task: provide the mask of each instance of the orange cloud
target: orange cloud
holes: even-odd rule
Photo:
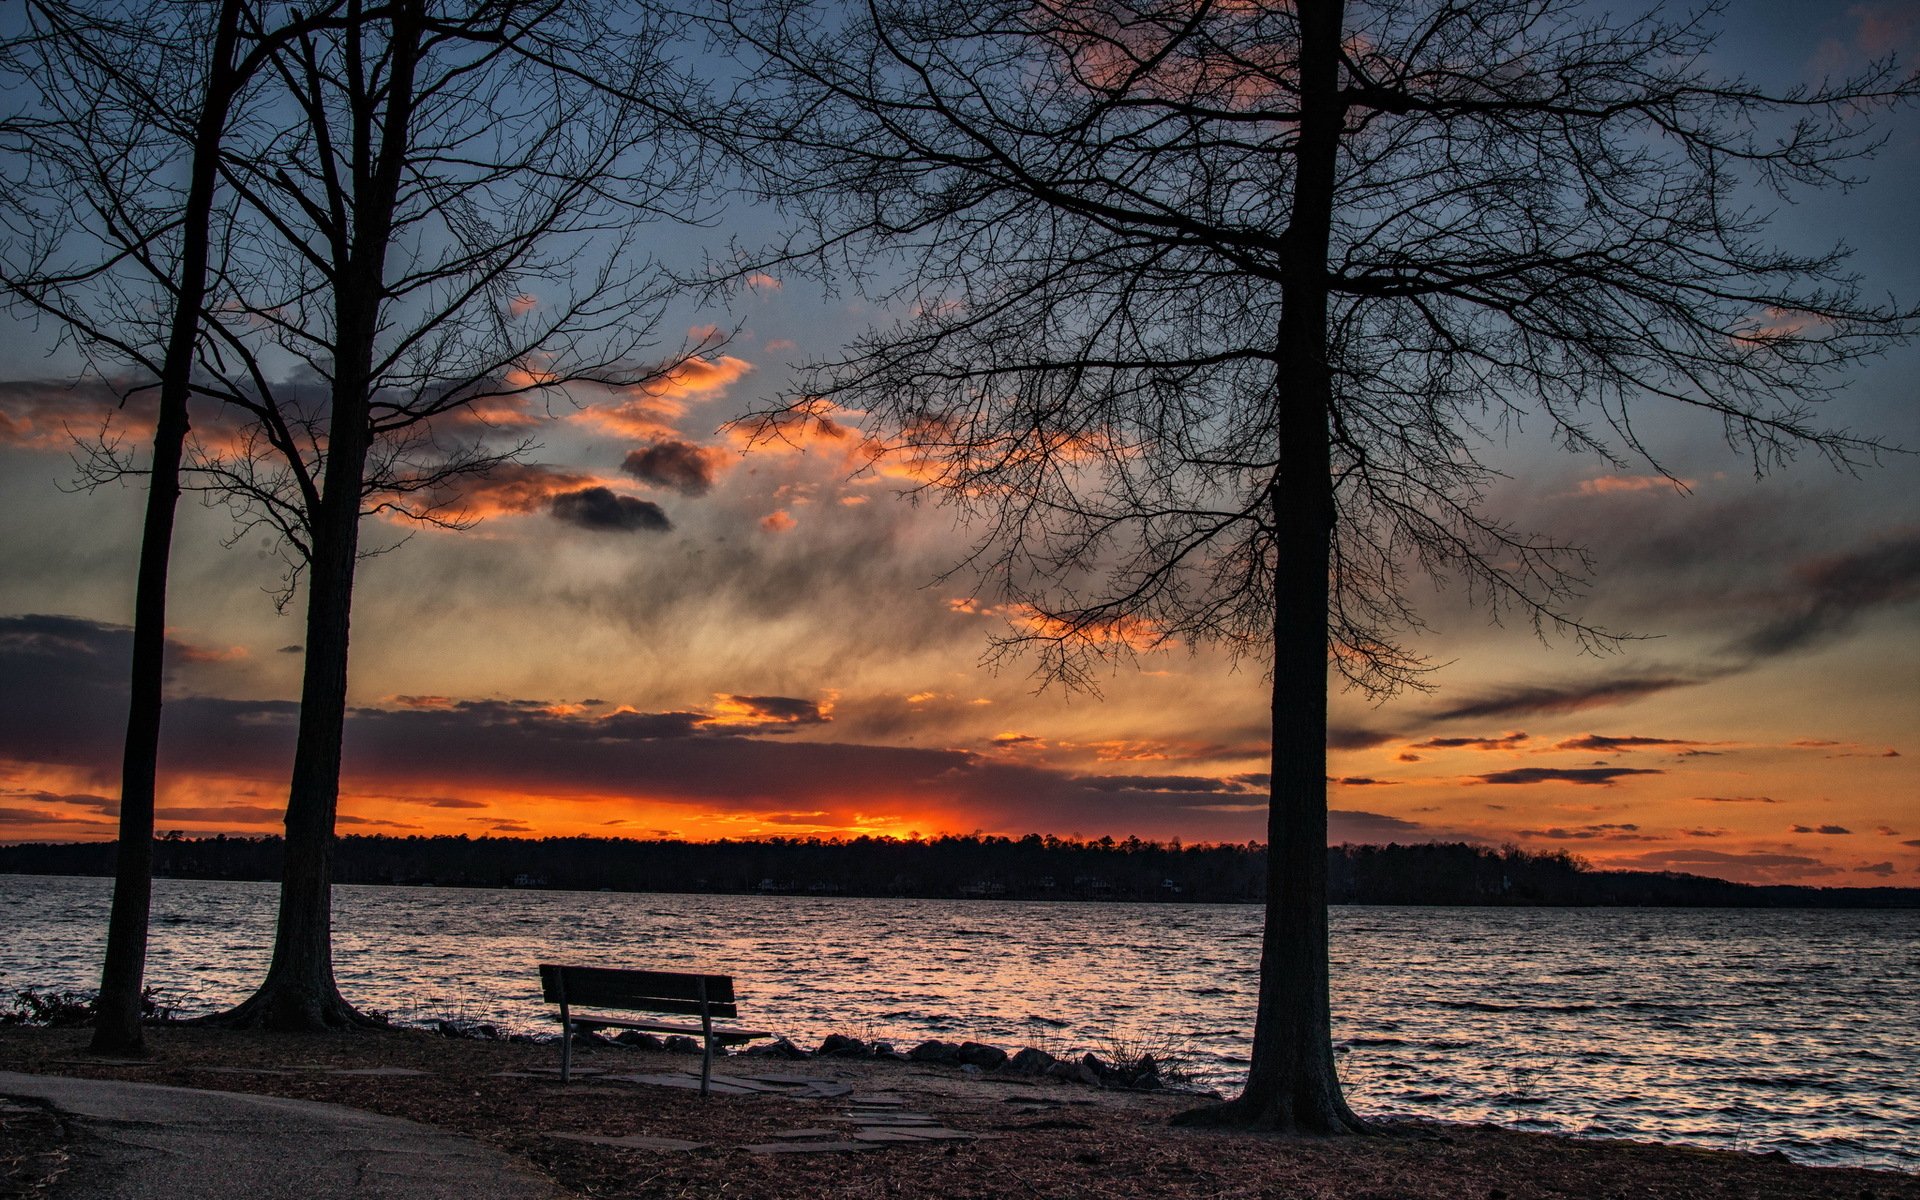
[[[673,435],[678,419],[686,414],[691,401],[718,398],[732,384],[753,370],[753,364],[729,355],[711,359],[691,355],[683,359],[660,378],[617,391],[614,403],[588,405],[574,419],[626,436],[655,439]]]
[[[1167,633],[1163,625],[1149,618],[1125,615],[1082,623],[1059,618],[1043,612],[1032,605],[1009,605],[1005,610],[1011,624],[1028,635],[1043,639],[1081,640],[1103,645],[1123,645],[1131,651],[1144,652],[1176,646],[1178,642]]]
[[[210,664],[242,661],[250,657],[250,652],[246,646],[208,647],[178,641],[171,648],[176,661],[185,664]]]
[[[507,301],[506,310],[509,316],[517,319],[534,310],[539,304],[538,298],[528,293],[521,293],[512,297]]]
[[[113,389],[100,383],[76,384],[32,380],[0,383],[0,444],[33,450],[72,450],[76,439],[92,439],[107,431],[114,437],[136,443],[151,441],[154,429],[150,391],[142,393],[123,407]]]
[[[697,722],[703,726],[764,729],[807,724],[823,724],[831,721],[834,704],[833,694],[817,702],[787,697],[738,695],[727,693],[717,693],[709,714]]]
[[[1676,480],[1661,476],[1615,476],[1611,475],[1580,481],[1574,494],[1592,496],[1639,493],[1670,490],[1685,492],[1696,486],[1693,480]]]
[[[759,524],[763,530],[773,533],[783,533],[791,530],[796,527],[797,521],[784,509],[775,511],[762,518]]]
[[[638,389],[648,395],[659,397],[671,396],[688,397],[721,393],[733,383],[753,370],[753,364],[735,357],[723,355],[714,360],[695,356],[685,358],[660,379],[639,385]]]
[[[490,517],[531,513],[544,509],[556,495],[594,486],[605,486],[606,482],[594,475],[560,470],[538,464],[508,463],[496,468],[485,477],[464,481],[454,506],[463,519],[476,520]]]

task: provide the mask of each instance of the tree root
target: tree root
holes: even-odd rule
[[[241,1004],[224,1012],[194,1019],[193,1024],[226,1029],[249,1029],[282,1032],[339,1032],[387,1027],[385,1021],[361,1012],[346,1001],[329,985],[320,996],[313,994],[313,990],[281,986],[268,983]]]

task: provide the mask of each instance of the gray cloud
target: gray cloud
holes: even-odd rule
[[[1556,743],[1555,750],[1582,750],[1606,753],[1617,752],[1629,752],[1639,749],[1658,747],[1691,747],[1699,744],[1690,740],[1643,736],[1613,736],[1588,734],[1581,737]]]
[[[1679,847],[1635,854],[1621,864],[1651,870],[1702,870],[1720,872],[1745,868],[1758,869],[1764,873],[1771,869],[1787,869],[1796,874],[1836,873],[1840,868],[1827,866],[1818,859],[1806,856],[1771,852],[1726,852],[1697,847]]]
[[[551,500],[550,511],[555,518],[588,530],[626,532],[665,532],[672,526],[662,508],[652,502],[614,493],[609,488],[595,486],[556,495]]]
[[[1519,768],[1483,774],[1473,777],[1484,783],[1499,785],[1524,785],[1549,782],[1562,782],[1579,785],[1609,785],[1617,778],[1639,775],[1664,774],[1660,769],[1590,767],[1586,768]]]
[[[726,456],[723,451],[676,440],[663,440],[628,454],[620,466],[623,471],[644,482],[671,489],[688,496],[701,496],[709,491]]]
[[[1515,686],[1456,703],[1432,714],[1433,719],[1446,720],[1571,712],[1629,702],[1662,692],[1697,685],[1704,680],[1676,675],[1649,675],[1552,685]]]
[[[1093,790],[1102,792],[1131,791],[1180,793],[1249,793],[1255,789],[1238,780],[1196,776],[1119,776],[1088,776],[1081,779],[1083,785]]]
[[[1856,551],[1810,562],[1797,569],[1792,592],[1784,599],[1788,612],[1732,642],[1728,648],[1738,655],[1763,659],[1813,647],[1848,632],[1862,615],[1874,609],[1920,598],[1920,528],[1901,530]]]
[[[1329,725],[1326,744],[1330,750],[1359,750],[1372,748],[1397,739],[1398,735],[1389,731],[1382,731],[1355,726]]]
[[[1436,737],[1414,745],[1412,749],[1437,749],[1468,748],[1484,750],[1514,749],[1528,740],[1528,733],[1516,731],[1502,735],[1476,736]]]
[[[1661,839],[1640,833],[1640,826],[1633,823],[1602,823],[1575,827],[1552,827],[1540,829],[1524,829],[1517,831],[1520,836],[1564,840],[1651,841],[1656,841]]]
[[[1329,811],[1329,842],[1334,844],[1349,843],[1375,843],[1399,841],[1423,842],[1437,840],[1460,840],[1420,823],[1388,815],[1359,810],[1336,810]]]
[[[11,825],[27,826],[53,824],[70,824],[83,827],[113,828],[113,822],[105,818],[63,811],[58,808],[39,809],[0,805],[0,827]]]

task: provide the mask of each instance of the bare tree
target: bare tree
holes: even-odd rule
[[[802,223],[777,260],[849,269],[908,316],[869,335],[759,425],[764,435],[854,409],[943,496],[984,522],[970,566],[1017,614],[1004,650],[1037,649],[1043,678],[1083,686],[1091,665],[1179,641],[1208,641],[1266,659],[1272,678],[1271,862],[1252,1062],[1242,1095],[1182,1120],[1332,1133],[1362,1128],[1344,1098],[1331,1053],[1325,872],[1327,669],[1374,694],[1422,683],[1411,576],[1461,577],[1483,603],[1590,646],[1609,642],[1572,610],[1588,566],[1580,550],[1512,528],[1483,505],[1485,437],[1529,418],[1570,450],[1661,466],[1631,418],[1655,403],[1705,411],[1762,473],[1804,450],[1846,468],[1872,459],[1876,443],[1817,420],[1835,370],[1914,332],[1915,312],[1861,301],[1841,248],[1801,255],[1770,246],[1756,195],[1837,184],[1874,147],[1868,117],[1916,95],[1915,79],[1882,61],[1852,79],[1776,95],[1705,71],[1709,14],[1615,22],[1569,0],[1297,0],[1293,4],[1086,0],[951,5],[895,0],[850,6],[786,0],[728,7],[723,20],[755,71],[734,134],[768,196],[787,198]]]
[[[339,0],[329,21],[293,20],[254,63],[244,112],[231,117],[219,149],[209,284],[192,377],[194,393],[219,401],[226,427],[186,445],[189,485],[227,499],[241,536],[263,527],[280,537],[287,569],[280,602],[306,591],[306,655],[274,958],[258,993],[222,1019],[279,1028],[355,1025],[364,1019],[340,996],[332,974],[329,862],[338,798],[352,589],[358,560],[405,540],[363,545],[362,517],[462,527],[461,483],[519,455],[529,444],[488,414],[538,411],[572,383],[618,388],[656,379],[703,345],[657,359],[650,338],[673,285],[635,247],[645,221],[690,217],[703,178],[656,104],[685,82],[663,57],[670,35],[645,8],[559,1]],[[95,352],[155,377],[162,368],[142,289],[173,287],[166,237],[182,218],[177,191],[147,187],[191,141],[177,101],[151,131],[152,160],[90,162],[98,208],[83,208],[78,226],[112,250],[110,268],[62,277],[43,268],[35,300]],[[82,464],[89,482],[120,477],[136,468],[108,438]],[[30,229],[45,261],[55,261],[67,232]]]
[[[243,531],[264,523],[289,547],[290,579],[306,588],[306,664],[287,821],[287,851],[273,960],[260,990],[223,1020],[279,1028],[339,1026],[362,1020],[337,992],[331,966],[330,856],[339,789],[352,587],[366,513],[458,526],[458,481],[517,456],[526,444],[499,446],[481,413],[506,399],[550,396],[571,383],[631,386],[670,371],[686,351],[658,363],[646,351],[670,285],[634,249],[642,219],[682,216],[701,174],[680,157],[647,96],[664,94],[676,77],[660,56],[666,35],[638,9],[618,29],[598,18],[598,5],[510,0],[474,5],[400,0],[384,13],[347,0],[344,28],[297,39],[274,62],[284,120],[263,122],[231,145],[223,174],[240,201],[221,285],[227,305],[203,364],[206,390],[252,417],[242,446],[203,454],[194,466],[230,498]],[[293,364],[292,376],[275,379],[274,363]]]
[[[151,856],[164,669],[167,580],[196,346],[203,315],[220,143],[243,86],[271,41],[239,0],[218,0],[209,31],[201,15],[49,0],[29,0],[19,30],[5,47],[6,69],[38,98],[14,117],[12,158],[19,170],[5,198],[12,230],[22,235],[6,257],[5,286],[14,303],[61,318],[90,351],[149,368],[158,400],[136,587],[128,722],[122,764],[116,873],[92,1048],[98,1053],[141,1053],[143,982],[151,893]],[[130,247],[167,272],[144,283],[166,296],[164,322],[98,326],[76,294],[121,296],[119,271]],[[164,186],[164,167],[187,155],[184,195]],[[114,205],[132,174],[145,182],[135,211]],[[324,23],[330,5],[296,23]]]

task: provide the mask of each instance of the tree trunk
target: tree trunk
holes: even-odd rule
[[[1269,494],[1275,534],[1271,785],[1266,910],[1255,1031],[1247,1084],[1240,1098],[1181,1114],[1176,1121],[1327,1134],[1360,1132],[1363,1127],[1345,1103],[1333,1061],[1330,1018],[1326,861],[1327,829],[1326,772],[1328,576],[1336,514],[1332,489],[1329,424],[1334,390],[1327,348],[1328,285],[1326,272],[1338,144],[1342,120],[1338,75],[1342,13],[1340,0],[1299,0],[1301,111],[1293,205],[1283,253],[1282,316],[1277,340],[1280,466]]]
[[[355,413],[335,401],[325,477],[325,495],[314,522],[308,589],[305,668],[294,764],[286,814],[282,884],[273,955],[265,981],[249,1000],[220,1018],[220,1023],[280,1030],[338,1029],[369,1023],[338,993],[331,960],[331,861],[347,694],[348,635],[359,517],[359,480],[367,449],[364,399]]]
[[[322,498],[311,516],[306,655],[299,726],[287,813],[281,899],[274,951],[267,976],[254,996],[216,1021],[281,1030],[344,1028],[375,1023],[349,1005],[336,988],[331,958],[331,867],[348,685],[348,641],[364,471],[371,443],[372,361],[385,297],[384,266],[410,141],[414,86],[424,15],[421,0],[409,0],[395,8],[388,52],[393,65],[381,98],[363,92],[354,97],[352,160],[355,170],[348,260],[334,274],[334,366]],[[353,3],[347,27],[350,61],[360,55],[360,5]]]
[[[150,911],[152,847],[163,686],[168,572],[184,442],[189,429],[188,398],[201,310],[204,306],[211,216],[220,144],[234,92],[233,61],[240,0],[223,0],[193,145],[189,190],[181,228],[181,242],[174,306],[160,379],[159,405],[137,577],[128,718],[123,758],[115,882],[91,1050],[120,1055],[143,1053],[143,986]]]

